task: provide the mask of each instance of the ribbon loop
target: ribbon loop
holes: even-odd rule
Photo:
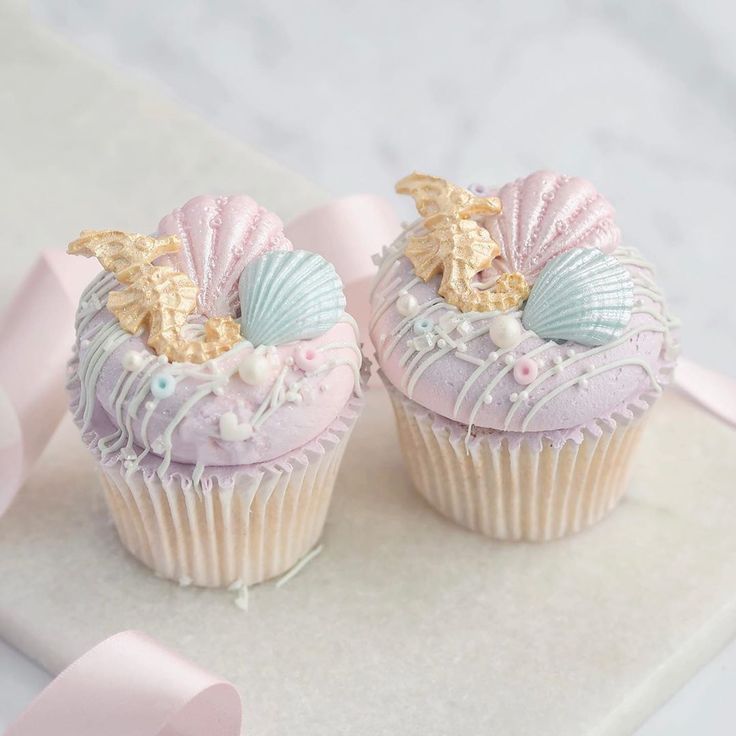
[[[112,636],[85,653],[50,683],[6,732],[6,736],[47,736],[51,734],[82,736],[189,736],[239,736],[242,716],[240,697],[232,684],[219,679],[139,632],[127,631]]]

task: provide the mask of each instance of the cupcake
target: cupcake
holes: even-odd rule
[[[95,459],[107,503],[122,543],[134,556],[163,577],[204,586],[251,585],[287,571],[316,544],[321,534],[340,462],[361,405],[361,352],[354,320],[346,314],[342,285],[333,267],[316,253],[295,250],[283,234],[281,221],[247,196],[203,197],[193,199],[163,219],[153,237],[114,231],[86,231],[68,247],[70,253],[97,258],[104,269],[82,295],[76,319],[76,341],[68,384],[72,414]]]
[[[629,482],[632,462],[649,410],[671,375],[676,354],[675,326],[649,265],[632,246],[621,243],[610,204],[585,180],[541,171],[497,189],[480,186],[464,189],[435,177],[415,173],[398,182],[397,192],[413,197],[420,216],[378,259],[379,269],[372,294],[370,332],[381,374],[393,404],[402,451],[414,486],[434,508],[459,524],[501,540],[546,541],[574,533],[597,522],[616,506]]]

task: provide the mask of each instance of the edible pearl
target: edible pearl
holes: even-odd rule
[[[493,401],[493,396],[490,394],[486,394],[483,399],[483,401],[486,405],[490,405]]]
[[[514,348],[519,342],[521,338],[521,324],[516,318],[506,315],[501,315],[492,320],[489,327],[489,334],[494,344],[500,348],[505,349]]]
[[[537,378],[538,372],[538,366],[535,360],[527,357],[523,357],[515,362],[513,373],[515,381],[522,385],[529,385]]]
[[[155,375],[151,380],[150,389],[153,397],[160,400],[170,397],[174,393],[176,386],[176,380],[172,375],[164,371]]]
[[[402,316],[409,317],[413,316],[417,311],[419,307],[417,299],[412,295],[407,293],[399,297],[396,303],[397,309]]]
[[[270,373],[270,365],[268,359],[263,355],[255,353],[251,353],[242,360],[238,368],[238,372],[241,379],[246,383],[253,386],[262,384],[266,381]]]
[[[130,350],[123,355],[122,364],[123,368],[127,371],[132,372],[140,370],[143,366],[144,360],[143,356],[138,351]]]

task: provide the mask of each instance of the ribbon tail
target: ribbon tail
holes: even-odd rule
[[[355,318],[363,341],[368,344],[368,327],[370,307],[370,288],[375,272],[372,256],[394,240],[401,233],[401,226],[393,207],[389,201],[379,196],[362,194],[334,200],[298,216],[285,227],[285,234],[297,248],[317,252],[334,265],[344,284],[348,312]]]
[[[74,316],[81,291],[99,270],[95,263],[69,258],[62,252],[47,251],[42,253],[11,299],[0,320],[0,475],[0,516],[8,506],[48,442],[66,409],[64,366],[69,359],[74,338]]]
[[[687,359],[679,358],[674,377],[674,385],[691,399],[723,421],[736,428],[736,380],[714,371],[701,366]]]
[[[240,736],[242,708],[239,696],[233,685],[218,678],[138,632],[128,631],[112,636],[85,653],[48,685],[6,732],[6,736],[47,736],[51,734],[72,734],[76,736],[199,736]]]

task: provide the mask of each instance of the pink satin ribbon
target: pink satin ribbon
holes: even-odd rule
[[[206,734],[216,736],[240,733],[240,702],[234,688],[177,656],[143,635],[127,631],[105,641],[81,657],[51,683],[8,732],[8,736],[39,736],[52,733],[79,736],[129,736]],[[5,510],[46,445],[65,410],[64,369],[73,339],[74,314],[81,290],[90,281],[96,269],[90,261],[68,258],[61,252],[43,253],[9,305],[0,325],[0,516]],[[285,230],[296,247],[316,251],[335,264],[345,285],[349,311],[356,317],[364,340],[368,341],[369,285],[375,269],[370,257],[395,238],[400,226],[390,203],[379,197],[359,195],[330,202],[295,219]],[[702,407],[736,428],[736,381],[686,360],[680,360],[674,384]]]
[[[285,233],[297,249],[316,251],[334,265],[344,284],[348,311],[357,321],[363,340],[368,343],[368,326],[370,307],[370,286],[376,269],[371,256],[379,252],[383,246],[391,244],[401,231],[401,225],[390,202],[384,198],[372,195],[354,195],[328,202],[299,216],[286,226]]]
[[[685,358],[678,358],[674,383],[675,387],[693,401],[726,423],[736,428],[736,380],[712,370],[701,366]]]
[[[237,690],[229,683],[218,678],[138,632],[128,631],[112,636],[85,653],[52,681],[10,727],[5,736],[195,736],[238,736],[241,732],[242,708]]]
[[[0,319],[0,516],[4,512],[45,447],[66,410],[65,381],[65,365],[69,358],[74,338],[74,318],[81,291],[100,269],[92,260],[70,258],[60,251],[45,251],[39,256],[32,269],[23,280]]]

